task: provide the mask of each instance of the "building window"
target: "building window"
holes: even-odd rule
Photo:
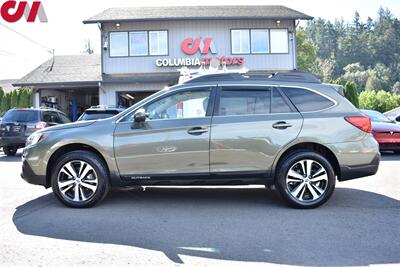
[[[149,32],[150,50],[150,55],[168,55],[168,36],[167,31],[151,31]]]
[[[251,32],[251,53],[269,53],[269,33],[268,29],[252,29]]]
[[[232,54],[251,54],[274,53],[289,53],[289,46],[288,29],[236,29],[231,31],[231,42]]]
[[[144,56],[148,55],[148,43],[147,32],[145,31],[139,31],[135,32],[130,32],[129,35],[130,38],[129,42],[130,52],[130,56]]]
[[[250,37],[249,30],[245,29],[246,30],[233,30],[231,31],[232,49],[232,54],[246,54],[250,53]]]
[[[271,50],[271,53],[288,53],[288,30],[286,29],[270,29]]]
[[[128,33],[126,32],[114,32],[110,33],[110,41],[109,39],[110,45],[110,55],[111,57],[128,56]]]

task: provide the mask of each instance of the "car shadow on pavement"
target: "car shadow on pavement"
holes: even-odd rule
[[[19,206],[13,216],[13,221],[18,230],[23,234],[60,239],[131,246],[163,252],[171,260],[176,263],[183,263],[179,255],[195,256],[223,260],[301,265],[364,265],[400,262],[399,224],[400,220],[400,201],[375,193],[355,189],[337,188],[329,202],[318,209],[308,210],[291,209],[285,205],[277,192],[260,188],[162,188],[152,187],[142,191],[135,190],[110,193],[106,200],[94,208],[88,209],[68,209],[58,202],[52,194],[48,194]]]
[[[393,153],[389,152],[381,152],[381,161],[400,161],[400,155],[398,154]]]
[[[21,162],[21,159],[22,153],[18,153],[14,156],[6,156],[5,154],[1,153],[0,154],[0,162]]]

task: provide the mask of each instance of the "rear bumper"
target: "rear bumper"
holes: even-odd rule
[[[22,162],[22,168],[21,177],[27,182],[31,184],[40,185],[45,186],[47,189],[49,186],[46,180],[46,176],[36,175],[32,169],[27,161],[23,157]]]
[[[368,164],[359,165],[353,166],[340,166],[341,172],[341,176],[339,177],[339,181],[344,181],[358,178],[373,175],[377,173],[379,167],[380,157],[380,153],[377,153],[372,161]]]
[[[24,147],[26,142],[27,137],[23,136],[22,137],[18,136],[19,137],[0,137],[0,147],[9,146],[13,146]]]

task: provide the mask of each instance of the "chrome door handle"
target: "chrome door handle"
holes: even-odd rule
[[[291,125],[293,124],[290,124],[284,121],[279,121],[275,123],[271,126],[274,128],[277,129],[285,129],[293,126]]]
[[[200,135],[204,133],[208,132],[208,128],[206,127],[192,127],[194,128],[190,128],[187,132],[192,135]]]

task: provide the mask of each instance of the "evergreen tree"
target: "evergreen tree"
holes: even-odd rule
[[[344,91],[345,97],[356,107],[358,108],[359,106],[359,97],[356,86],[354,82],[348,82],[345,84]]]

